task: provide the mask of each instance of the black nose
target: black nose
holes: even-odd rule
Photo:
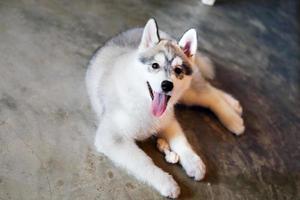
[[[164,92],[168,92],[172,90],[173,88],[173,83],[169,81],[166,80],[161,83],[161,87]]]

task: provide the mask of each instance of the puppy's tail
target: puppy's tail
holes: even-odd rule
[[[211,60],[206,56],[205,56],[198,52],[195,57],[195,63],[198,67],[202,75],[205,79],[214,79],[215,75],[215,70]]]

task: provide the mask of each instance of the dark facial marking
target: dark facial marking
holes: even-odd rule
[[[191,75],[193,72],[192,68],[188,65],[188,64],[184,63],[182,65],[183,70],[185,75]]]
[[[184,74],[185,75],[191,75],[193,72],[191,67],[186,57],[192,56],[187,51],[189,48],[191,44],[189,43],[187,43],[184,49],[182,49],[181,50],[177,48],[171,43],[168,43],[168,50],[169,52],[173,52],[172,56],[171,54],[171,60],[170,58],[166,59],[169,61],[170,65],[176,57],[177,56],[183,60],[183,63],[179,69],[180,70],[181,68]],[[183,50],[183,51],[184,52],[180,51]],[[177,74],[177,72],[174,73]]]
[[[149,57],[147,57],[141,56],[140,58],[139,56],[139,61],[144,64],[148,64],[152,62],[154,59],[154,57],[153,56]]]
[[[158,72],[160,67],[156,62],[155,59],[155,55],[156,55],[160,53],[164,55],[166,61],[164,66],[161,66],[165,72],[171,75],[171,73],[175,73],[176,77],[182,79],[184,75],[190,75],[194,72],[193,71],[189,63],[189,61],[187,61],[187,52],[182,52],[186,50],[178,48],[175,46],[170,42],[169,42],[165,44],[165,48],[163,50],[161,49],[155,52],[155,54],[151,55],[142,55],[139,57],[139,61],[144,64],[149,66],[149,71],[154,72]],[[183,63],[177,71],[176,73],[171,65],[176,56],[180,57],[183,61]],[[183,70],[180,74],[178,70]],[[162,40],[160,42],[164,41],[166,40]],[[191,44],[186,44],[189,45]]]

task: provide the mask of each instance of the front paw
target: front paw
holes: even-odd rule
[[[180,189],[178,185],[171,175],[167,174],[167,175],[163,177],[158,188],[157,188],[161,194],[162,195],[169,198],[176,198],[178,197],[180,193]]]
[[[192,152],[186,152],[188,153],[184,153],[181,157],[180,155],[180,162],[183,167],[185,170],[188,176],[193,178],[197,181],[201,180],[205,177],[206,169],[205,165],[201,159],[196,153]]]
[[[175,164],[176,163],[179,161],[179,155],[176,153],[172,151],[168,151],[170,152],[167,152],[165,156],[165,160],[169,163]]]

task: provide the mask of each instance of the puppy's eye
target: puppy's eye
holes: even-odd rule
[[[153,63],[152,66],[153,69],[158,69],[159,68],[159,64],[157,63]]]
[[[182,73],[182,69],[178,67],[177,66],[174,70],[177,75],[178,73],[178,75]]]

